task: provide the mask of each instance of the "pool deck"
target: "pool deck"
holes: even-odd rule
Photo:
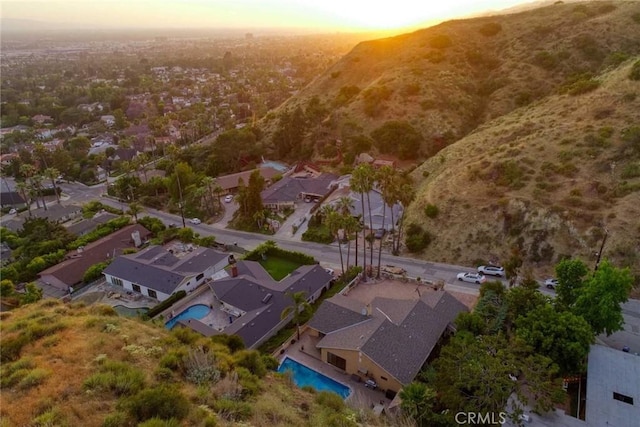
[[[320,373],[350,388],[351,393],[345,401],[348,405],[358,409],[372,409],[374,405],[382,404],[387,409],[392,401],[386,397],[384,392],[380,390],[372,390],[366,387],[363,382],[359,382],[352,379],[350,375],[339,369],[320,360],[320,353],[315,347],[315,339],[307,334],[301,334],[301,340],[290,346],[278,357],[280,363],[287,357]]]

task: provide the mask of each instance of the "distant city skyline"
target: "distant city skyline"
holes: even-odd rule
[[[404,29],[428,26],[438,21],[498,10],[535,2],[530,0],[451,0],[438,2],[410,0],[395,0],[390,2],[350,0],[100,0],[2,0],[0,14],[3,20],[18,20],[37,21],[41,23],[66,26],[70,29],[194,28],[265,29],[281,28],[286,29],[296,28],[309,30],[358,31]]]

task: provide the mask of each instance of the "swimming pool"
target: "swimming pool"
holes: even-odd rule
[[[166,329],[172,329],[179,320],[190,319],[201,319],[207,315],[210,311],[209,306],[203,304],[199,304],[191,306],[174,317],[165,324]]]
[[[322,374],[303,365],[288,357],[286,357],[278,368],[278,372],[283,373],[286,371],[291,371],[294,383],[299,387],[309,386],[318,391],[330,391],[340,395],[343,399],[348,397],[351,392],[350,388]]]
[[[275,161],[267,160],[262,162],[259,166],[261,168],[265,168],[269,167],[277,170],[280,172],[286,172],[289,168],[289,167],[282,163]]]

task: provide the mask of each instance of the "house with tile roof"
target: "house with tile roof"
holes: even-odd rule
[[[209,283],[217,305],[229,315],[229,324],[223,328],[216,329],[191,318],[189,323],[183,322],[183,326],[188,326],[206,336],[210,336],[222,333],[240,336],[247,348],[255,349],[274,335],[291,320],[292,316],[281,319],[282,312],[293,303],[290,294],[304,291],[307,302],[314,303],[331,285],[333,278],[324,268],[317,264],[302,266],[280,281],[275,281],[258,262],[242,260],[236,264],[237,272],[235,276],[213,281]]]
[[[449,293],[442,292],[426,293],[416,300],[401,300],[377,297],[366,306],[359,302],[341,295],[325,300],[309,323],[309,333],[313,338],[323,361],[351,375],[357,376],[364,381],[372,380],[382,389],[397,392],[405,385],[411,382],[427,362],[441,339],[452,327],[452,323],[459,313],[469,309]]]
[[[239,185],[241,179],[246,186],[248,184],[251,174],[257,169],[265,182],[265,185],[268,186],[276,176],[280,176],[283,173],[272,167],[262,167],[260,168],[254,169],[237,173],[217,177],[216,182],[222,189],[224,194],[232,194],[237,192]]]
[[[120,287],[127,291],[131,291],[163,301],[176,292],[182,290],[189,292],[195,289],[225,267],[228,263],[228,255],[209,248],[199,247],[189,244],[177,243],[168,248],[160,246],[150,246],[139,252],[134,254],[123,255],[115,259],[103,272],[107,282]]]

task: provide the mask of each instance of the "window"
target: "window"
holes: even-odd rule
[[[132,287],[133,291],[140,293],[141,293],[141,289],[139,285],[136,284],[132,284]]]
[[[118,286],[123,287],[123,283],[121,279],[115,277],[111,277],[111,283]]]
[[[148,296],[153,298],[157,299],[157,295],[156,291],[149,289],[146,291],[148,292]]]
[[[383,376],[379,377],[383,380],[387,381],[389,379]]]
[[[204,277],[204,273],[200,273],[202,274],[198,274],[196,277],[197,282],[198,281],[202,279]]]
[[[339,368],[339,369],[346,370],[346,360],[328,351],[327,356],[327,363],[328,363]]]
[[[634,404],[633,399],[633,397],[627,396],[619,393],[613,392],[613,396],[614,400],[616,400],[629,404],[633,405]]]

